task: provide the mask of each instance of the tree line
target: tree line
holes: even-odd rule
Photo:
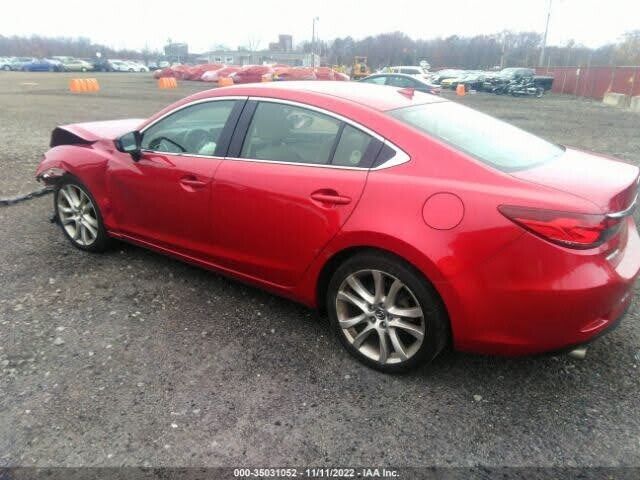
[[[484,69],[496,67],[531,67],[539,65],[542,36],[536,32],[515,32],[505,31],[491,35],[479,35],[468,37],[453,35],[445,38],[419,39],[415,40],[401,32],[384,33],[357,40],[349,36],[328,41],[321,41],[314,44],[307,41],[298,45],[297,49],[306,52],[316,51],[328,65],[351,65],[355,56],[367,56],[369,65],[376,68],[391,65],[414,65],[425,59],[434,68],[447,68]],[[94,58],[97,51],[109,58],[121,57],[146,61],[157,59],[162,53],[147,48],[140,50],[119,50],[91,42],[89,38],[47,37],[35,35],[28,37],[13,36],[9,37],[0,35],[0,56],[25,56],[46,57],[61,55],[83,58]],[[640,65],[640,29],[626,34],[617,42],[592,49],[571,41],[562,46],[547,46],[542,66],[583,66]]]
[[[146,54],[152,53],[146,50],[141,51],[129,49],[120,50],[93,43],[90,39],[83,37],[72,38],[68,37],[46,37],[35,35],[27,37],[19,36],[0,36],[0,56],[19,57],[36,57],[69,56],[79,58],[95,58],[97,51],[108,58],[115,58],[119,57],[131,59],[143,59]]]
[[[356,40],[351,37],[337,38],[331,41],[323,41],[313,45],[309,42],[304,42],[300,47],[307,52],[314,51],[322,56],[329,64],[351,64],[355,56],[367,56],[369,65],[376,67],[391,65],[416,65],[421,60],[427,60],[433,68],[452,67],[450,68],[483,69],[495,67],[531,67],[538,66],[541,52],[542,36],[536,32],[516,32],[505,31],[490,35],[478,35],[471,37],[453,35],[445,38],[423,39],[414,40],[402,32],[385,33]],[[547,46],[542,66],[625,65],[640,65],[640,30],[626,33],[620,41],[596,48],[589,48],[572,41],[562,46]]]

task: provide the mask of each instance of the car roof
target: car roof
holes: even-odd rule
[[[368,78],[375,77],[396,77],[407,78],[429,86],[429,83],[421,78],[415,76],[410,74],[406,74],[398,72],[382,72],[380,73],[376,73],[368,76],[360,80],[360,82]]]
[[[224,95],[240,95],[273,97],[285,100],[301,97],[319,101],[328,98],[337,99],[347,103],[355,103],[379,111],[384,111],[421,104],[442,102],[447,100],[427,94],[417,92],[413,95],[408,95],[401,93],[404,89],[380,85],[375,85],[357,82],[323,81],[290,81],[286,82],[269,82],[232,86],[210,90],[193,95],[190,99],[193,100]]]

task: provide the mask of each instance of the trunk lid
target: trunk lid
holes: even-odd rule
[[[602,213],[610,213],[617,212],[627,209],[634,201],[638,192],[638,167],[613,159],[578,150],[567,148],[565,154],[554,160],[532,168],[511,173],[515,177],[576,195],[588,200],[602,209]]]

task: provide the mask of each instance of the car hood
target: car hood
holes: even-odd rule
[[[564,154],[556,159],[532,168],[515,172],[510,174],[518,178],[577,195],[590,201],[608,213],[625,209],[632,203],[638,193],[638,167],[623,162],[616,159],[606,157],[579,150],[567,148]]]
[[[71,124],[58,127],[56,128],[67,132],[87,142],[94,142],[103,139],[114,139],[126,133],[136,130],[146,119],[133,119],[128,119],[105,121],[91,122]]]

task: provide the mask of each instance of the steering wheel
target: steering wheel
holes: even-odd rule
[[[178,148],[181,153],[186,152],[186,149],[182,146],[173,140],[164,136],[160,136],[153,139],[149,144],[149,148],[153,150],[159,148],[162,142],[166,142]]]
[[[210,133],[203,129],[196,129],[191,131],[187,134],[185,138],[185,142],[189,149],[189,151],[196,154],[200,152],[204,145],[212,141]]]

